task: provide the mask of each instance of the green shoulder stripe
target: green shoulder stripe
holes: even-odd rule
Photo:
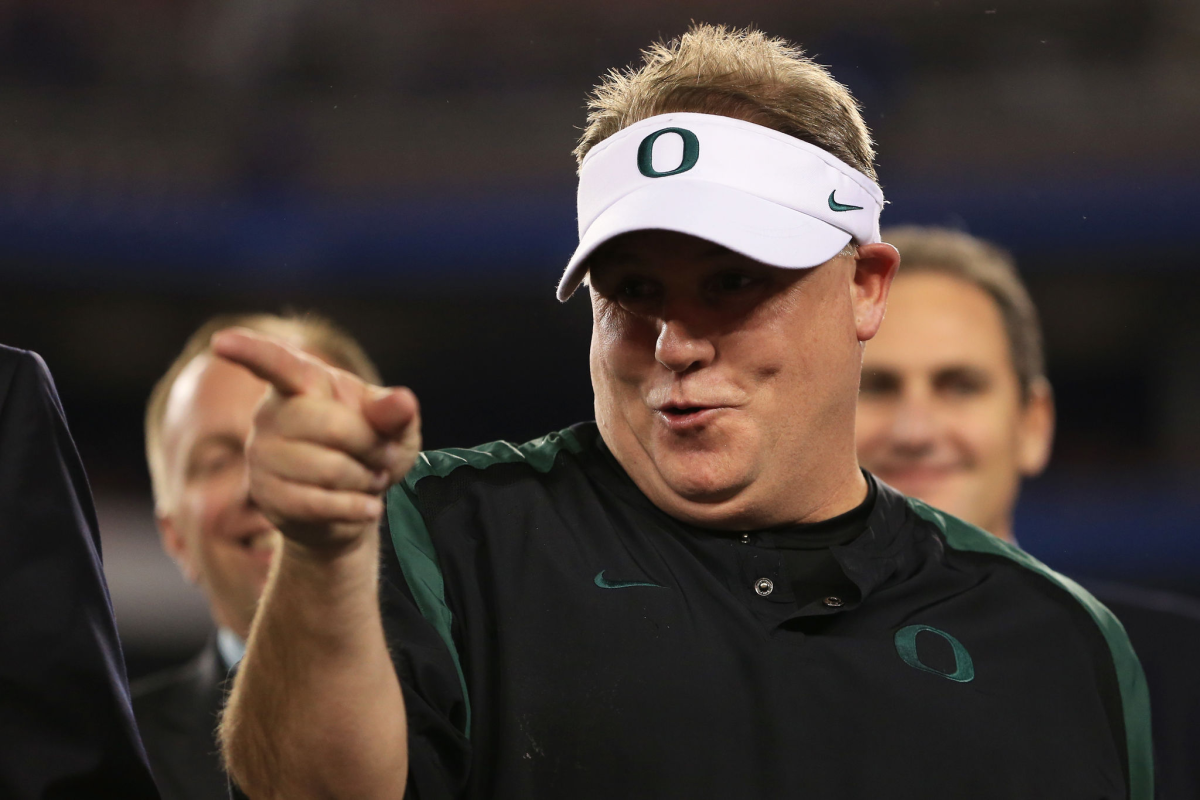
[[[522,462],[528,463],[534,470],[544,473],[551,469],[558,454],[563,450],[575,453],[581,452],[582,446],[572,431],[568,429],[549,434],[521,445],[514,445],[506,441],[496,441],[473,448],[455,448],[422,452],[404,480],[405,485],[413,489],[421,479],[430,476],[444,477],[460,467],[469,467],[481,469],[500,464]]]
[[[918,516],[936,525],[942,532],[948,545],[955,550],[984,553],[1002,556],[1048,579],[1066,590],[1085,608],[1101,630],[1113,659],[1119,682],[1125,726],[1130,787],[1130,800],[1153,800],[1153,761],[1148,688],[1142,668],[1121,624],[1111,612],[1080,585],[1052,570],[1022,550],[982,530],[935,509],[916,499],[906,498],[909,506]]]
[[[442,572],[426,525],[415,505],[415,499],[407,484],[402,483],[391,486],[387,494],[386,505],[392,543],[405,579],[421,614],[435,629],[448,648],[459,679],[466,710],[464,734],[469,738],[470,732],[471,708],[464,675],[457,649],[452,636],[452,614],[446,602]]]
[[[494,442],[469,449],[452,449],[422,452],[403,482],[393,485],[387,493],[386,504],[392,542],[403,574],[421,614],[435,629],[448,648],[457,672],[466,708],[465,735],[470,736],[470,701],[459,654],[452,635],[453,615],[446,601],[443,575],[429,531],[416,505],[416,486],[421,479],[431,476],[443,477],[460,467],[483,469],[497,464],[525,462],[538,472],[548,473],[560,451],[580,452],[583,446],[569,429],[540,438],[519,446],[503,441]]]

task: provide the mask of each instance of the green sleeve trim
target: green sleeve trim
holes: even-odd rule
[[[1127,748],[1130,800],[1153,800],[1153,760],[1148,689],[1142,668],[1121,624],[1111,612],[1080,585],[1052,570],[1022,550],[982,530],[937,510],[914,498],[906,498],[909,506],[916,515],[936,525],[942,532],[948,545],[955,550],[993,554],[1005,557],[1028,569],[1045,577],[1066,590],[1087,610],[1100,629],[1107,643],[1116,668],[1121,694]]]
[[[392,542],[403,574],[418,608],[422,615],[436,630],[448,648],[459,679],[466,711],[464,736],[470,737],[471,723],[470,701],[458,651],[452,635],[453,616],[446,602],[442,572],[426,525],[416,507],[410,490],[403,484],[397,484],[390,489],[387,496],[387,513]]]
[[[466,709],[465,734],[469,739],[471,715],[470,700],[458,650],[452,635],[453,615],[446,601],[443,575],[429,531],[416,505],[416,485],[423,477],[444,477],[460,467],[483,469],[496,464],[525,462],[540,473],[549,472],[560,451],[581,452],[583,447],[571,430],[563,430],[518,446],[504,441],[493,442],[474,448],[422,452],[403,482],[392,486],[387,495],[387,513],[393,546],[403,574],[421,614],[436,630],[448,648],[459,678]]]

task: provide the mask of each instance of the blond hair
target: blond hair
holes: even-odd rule
[[[180,374],[196,358],[211,351],[211,337],[219,331],[234,327],[242,327],[289,341],[334,366],[346,370],[371,383],[378,384],[382,381],[377,369],[356,340],[328,319],[312,313],[276,315],[265,313],[219,315],[208,320],[191,335],[164,375],[155,384],[148,399],[144,421],[145,449],[156,506],[162,507],[168,504],[166,470],[163,450],[162,433],[169,396]]]
[[[1011,361],[1017,376],[1023,400],[1028,400],[1034,382],[1045,378],[1043,339],[1037,310],[1019,274],[1011,254],[996,245],[959,231],[933,227],[899,226],[881,231],[881,238],[897,248],[902,258],[901,276],[918,272],[934,272],[957,278],[982,290],[994,301],[1001,315],[1009,345]]]
[[[654,115],[676,112],[697,112],[733,117],[771,128],[815,145],[876,180],[873,143],[855,98],[822,67],[807,57],[799,47],[751,28],[735,29],[720,25],[694,24],[685,34],[666,43],[660,42],[643,51],[642,65],[624,70],[611,70],[589,96],[587,124],[574,153],[579,163],[593,146],[626,127]]]

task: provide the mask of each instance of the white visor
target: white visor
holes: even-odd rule
[[[709,240],[758,261],[783,268],[809,268],[828,261],[852,240],[859,244],[879,242],[879,216],[884,202],[881,190],[870,178],[818,147],[763,126],[723,116],[694,113],[673,113],[647,118],[606,139],[590,150],[581,165],[577,201],[580,241],[557,288],[558,300],[566,301],[580,284],[587,270],[587,259],[602,243],[627,232],[652,229],[674,231]]]

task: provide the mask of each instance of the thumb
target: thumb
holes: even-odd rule
[[[387,388],[372,387],[362,399],[362,412],[369,423],[381,437],[389,439],[399,439],[406,429],[418,417],[419,405],[413,392],[405,387]]]

